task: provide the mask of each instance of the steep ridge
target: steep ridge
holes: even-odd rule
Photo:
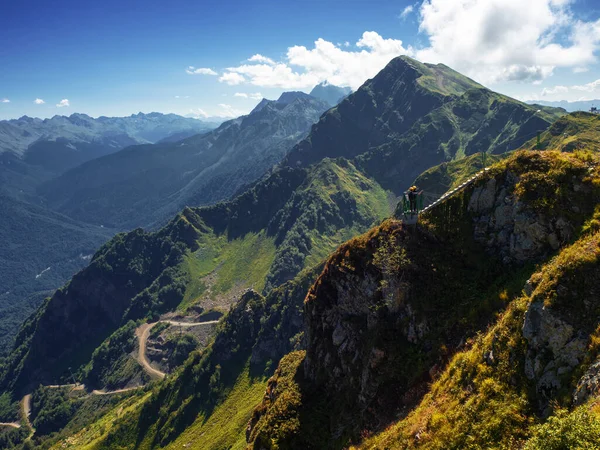
[[[99,250],[87,268],[75,276],[66,287],[58,291],[22,329],[4,372],[2,388],[21,392],[28,389],[31,382],[47,384],[68,376],[67,366],[75,370],[89,359],[93,350],[119,328],[134,320],[197,304],[205,308],[229,309],[230,294],[251,287],[271,289],[292,278],[314,260],[318,261],[342,241],[389,215],[390,211],[386,193],[346,161],[325,160],[310,171],[299,169],[278,171],[235,200],[205,208],[187,209],[157,233],[145,233],[140,230],[119,235]]]
[[[526,263],[542,261],[589,228],[599,199],[597,154],[574,154],[519,152],[495,166],[473,185],[431,211],[417,229],[406,228],[399,222],[390,221],[341,247],[329,260],[323,272],[308,294],[305,305],[307,352],[291,354],[282,360],[263,403],[258,409],[249,437],[255,448],[342,447],[410,412],[428,390],[428,382],[446,366],[451,355],[495,317],[495,311],[502,309],[513,296],[518,298],[520,287],[532,270]],[[536,354],[542,355],[546,344],[537,337],[541,331],[528,331],[527,321],[523,332],[531,347],[528,377],[538,379],[538,396],[543,401],[547,386],[558,386],[552,377],[564,363],[559,361],[543,370],[545,362],[535,363]],[[574,339],[572,328],[565,328],[565,337],[559,347]],[[450,448],[445,435],[439,435],[436,448]],[[418,428],[412,427],[412,442],[419,447]],[[585,339],[568,345],[580,352]],[[432,403],[426,414],[435,414],[437,405]],[[590,333],[595,329],[594,318],[588,329]],[[541,321],[532,318],[534,329]],[[463,424],[470,429],[475,420]],[[569,367],[576,367],[580,362],[571,362]]]
[[[243,187],[262,177],[269,168],[281,160],[288,149],[305,136],[310,127],[330,105],[306,94],[290,98],[284,93],[279,101],[267,101],[264,106],[248,115],[226,122],[210,133],[196,136],[174,143],[134,147],[87,163],[38,188],[51,207],[71,217],[90,223],[100,223],[125,229],[137,226],[161,225],[170,217],[185,206],[197,206],[214,203],[231,197]]]
[[[471,345],[475,333],[485,328],[519,291],[534,269],[527,262],[546,260],[554,251],[557,242],[551,236],[555,234],[560,247],[573,240],[580,230],[593,228],[598,172],[597,155],[521,152],[494,166],[485,176],[432,212],[421,229],[411,231],[393,219],[340,247],[322,271],[320,266],[271,291],[266,298],[255,292],[246,293],[219,329],[214,345],[186,361],[183,372],[170,379],[149,401],[95,440],[94,448],[132,447],[134,441],[145,447],[218,446],[242,445],[246,438],[254,448],[320,448],[341,446],[410,412],[427,392],[430,380],[442,373],[453,353]],[[552,210],[533,194],[543,185],[547,196],[573,208]],[[262,403],[255,409],[244,437],[243,417],[251,417],[247,406],[266,383]],[[265,383],[264,370],[288,351],[271,381]],[[502,225],[489,220],[499,210],[508,218]],[[301,309],[305,291],[321,273],[309,293],[304,314]],[[80,446],[91,438],[84,431],[73,438]],[[235,421],[216,422],[235,413]],[[307,347],[309,358],[300,350]],[[553,215],[564,220],[550,220]]]
[[[309,136],[292,149],[284,160],[284,164],[304,166],[327,156],[357,157],[357,163],[382,185],[398,194],[418,175],[432,166],[478,152],[501,153],[518,148],[537,133],[547,129],[551,123],[565,111],[560,109],[539,111],[533,107],[493,92],[443,65],[422,64],[407,57],[398,57],[393,60],[377,75],[325,114],[313,127]]]

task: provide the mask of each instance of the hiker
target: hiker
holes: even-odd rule
[[[417,209],[417,195],[418,195],[417,191],[417,187],[413,185],[409,188],[408,195],[410,211],[414,213]]]

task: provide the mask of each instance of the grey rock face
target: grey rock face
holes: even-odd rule
[[[492,179],[474,188],[468,204],[468,210],[473,214],[475,229],[474,235],[476,240],[489,248],[491,252],[498,255],[507,263],[515,262],[520,263],[537,259],[551,251],[556,250],[560,247],[561,243],[569,240],[573,232],[571,225],[563,217],[553,218],[548,218],[528,208],[517,199],[512,193],[518,181],[517,177],[509,172],[503,180]]]
[[[580,336],[572,326],[555,315],[550,309],[545,307],[541,301],[535,301],[530,304],[525,316],[522,332],[528,343],[528,347],[525,364],[525,373],[527,378],[535,382],[537,390],[543,400],[539,408],[545,409],[552,394],[563,386],[563,377],[571,373],[572,369],[580,364],[586,352],[587,338]]]
[[[579,381],[573,396],[573,403],[576,405],[580,405],[584,403],[593,395],[597,394],[600,390],[600,360],[591,365],[583,376]]]

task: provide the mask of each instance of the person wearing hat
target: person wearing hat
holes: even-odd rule
[[[409,188],[408,193],[409,204],[410,210],[411,212],[415,212],[417,209],[417,195],[418,195],[417,191],[417,187],[413,185]]]

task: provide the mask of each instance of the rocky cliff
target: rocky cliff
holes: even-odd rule
[[[448,364],[449,357],[494,319],[494,313],[503,308],[511,294],[516,295],[522,285],[511,287],[511,283],[528,273],[527,264],[546,260],[552,253],[573,241],[593,215],[599,197],[597,157],[574,154],[519,152],[496,165],[474,184],[432,210],[416,229],[404,227],[401,222],[389,221],[368,233],[345,244],[330,258],[323,272],[309,292],[305,304],[307,353],[294,375],[302,402],[294,404],[271,397],[264,408],[260,418],[254,421],[251,435],[259,448],[275,445],[298,447],[310,436],[320,436],[325,441],[314,441],[315,448],[338,447],[358,438],[362,430],[375,429],[399,416],[404,416],[419,403],[430,381]],[[594,319],[582,336],[581,326],[545,310],[537,296],[533,277],[534,300],[525,315],[523,333],[527,348],[524,364],[526,379],[534,379],[542,410],[561,387],[560,376],[569,373],[583,361],[589,334],[596,328]],[[283,414],[298,420],[298,426],[286,434],[270,434]],[[589,297],[594,288],[575,294],[573,286],[562,285],[561,294],[581,299]],[[315,421],[305,418],[313,413],[329,432],[318,434]],[[580,390],[584,392],[594,384],[589,373]],[[495,357],[493,350],[487,357],[491,362]],[[332,405],[326,410],[321,409],[325,403]]]

